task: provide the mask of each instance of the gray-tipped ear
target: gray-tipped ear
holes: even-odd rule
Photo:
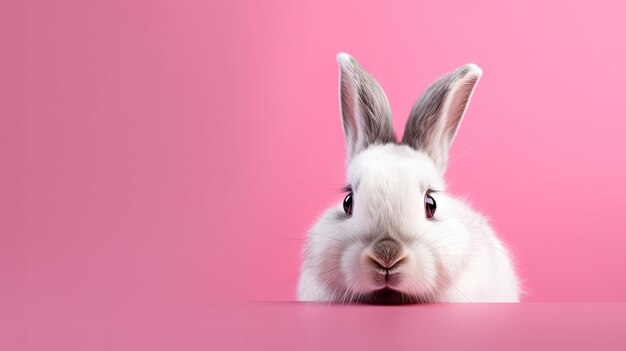
[[[336,56],[340,69],[340,102],[344,133],[346,141],[349,159],[351,158],[371,144],[397,142],[391,122],[391,113],[388,100],[384,92],[376,80],[371,76],[348,54],[341,53]]]
[[[467,64],[437,80],[424,92],[413,107],[406,125],[402,142],[418,150],[424,151],[432,158],[443,175],[446,167],[449,147],[456,134],[470,100],[475,87],[482,74],[482,70],[475,64]]]

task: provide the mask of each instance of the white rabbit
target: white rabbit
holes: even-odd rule
[[[387,98],[379,84],[349,54],[341,53],[336,57],[340,67],[340,98],[343,127],[348,151],[346,196],[344,200],[324,213],[308,234],[297,292],[300,301],[329,301],[385,304],[431,302],[518,302],[520,294],[518,282],[509,254],[483,216],[475,212],[466,204],[446,193],[444,180],[448,151],[482,71],[475,64],[468,64],[439,79],[425,91],[412,109],[401,143],[397,141],[391,122],[391,114]]]

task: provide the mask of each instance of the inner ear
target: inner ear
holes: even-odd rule
[[[443,136],[447,138],[444,142],[451,144],[458,131],[458,129],[464,116],[475,87],[480,77],[475,75],[471,75],[463,79],[458,81],[451,89],[449,93],[450,96],[447,111],[443,112],[449,117],[445,121]]]
[[[449,148],[457,132],[476,85],[483,71],[477,66],[470,63],[442,77],[435,82],[423,93],[414,106],[407,122],[402,142],[418,150],[426,152],[433,160],[440,171],[444,173],[447,162]]]
[[[397,142],[391,121],[391,112],[388,100],[383,90],[375,79],[364,70],[355,59],[347,54],[338,54],[337,59],[340,69],[340,101],[343,126],[349,158],[353,158],[356,154],[371,145],[393,142]]]

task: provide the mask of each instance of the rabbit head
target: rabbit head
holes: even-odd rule
[[[483,219],[447,194],[444,179],[449,147],[456,134],[475,87],[483,72],[477,65],[468,64],[438,79],[421,96],[411,111],[401,142],[395,137],[388,100],[378,82],[370,75],[348,54],[339,54],[337,58],[340,69],[340,101],[342,122],[347,150],[347,180],[345,199],[324,213],[311,230],[307,241],[298,293],[301,300],[380,302],[412,302],[437,300],[437,294],[446,289],[456,278],[455,274],[467,265],[473,249],[472,234],[468,226]]]

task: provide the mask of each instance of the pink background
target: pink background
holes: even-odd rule
[[[345,152],[338,111],[336,52],[351,52],[383,85],[391,102],[397,132],[401,131],[414,100],[435,78],[469,61],[479,64],[485,71],[453,149],[448,179],[454,194],[465,195],[487,216],[515,254],[528,293],[524,301],[625,301],[626,188],[624,80],[626,59],[624,5],[619,2],[490,1],[474,4],[459,1],[349,2],[82,1],[1,1],[0,9],[0,303],[23,306],[30,314],[57,308],[84,313],[132,308],[146,311],[180,301],[200,301],[222,299],[293,300],[304,234],[319,212],[340,198]]]

